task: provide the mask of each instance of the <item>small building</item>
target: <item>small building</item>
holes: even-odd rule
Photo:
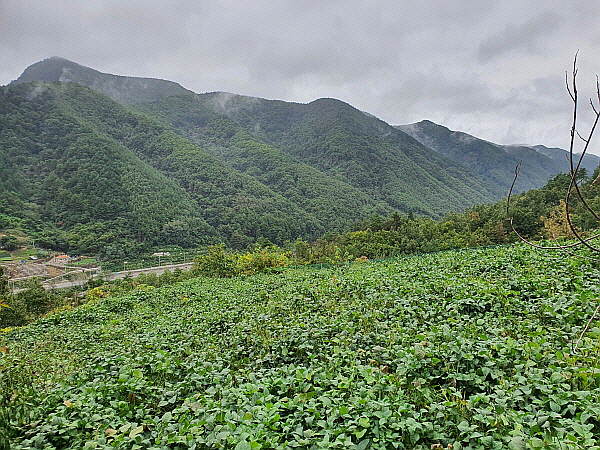
[[[51,262],[54,264],[61,265],[63,265],[70,261],[72,258],[69,256],[65,254],[61,255],[59,255],[54,257]]]

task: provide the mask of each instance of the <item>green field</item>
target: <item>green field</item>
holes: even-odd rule
[[[324,270],[287,270],[283,274],[224,279],[197,279],[158,289],[140,289],[124,297],[101,299],[76,310],[61,312],[24,328],[5,332],[0,341],[9,351],[0,353],[0,430],[9,449],[273,449],[436,449],[600,449],[600,339],[599,317],[590,322],[600,302],[600,273],[596,263],[559,253],[546,253],[519,246],[426,255]]]

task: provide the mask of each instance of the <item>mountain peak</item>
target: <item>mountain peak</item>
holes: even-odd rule
[[[39,81],[52,82],[64,81],[65,73],[74,68],[79,68],[100,73],[92,69],[87,68],[61,57],[54,56],[35,63],[27,67],[17,80],[14,81],[10,84],[16,84]]]
[[[129,77],[104,73],[58,56],[54,56],[33,64],[26,68],[19,78],[10,84],[18,84],[32,82],[73,82],[88,87],[104,94],[123,104],[134,104],[157,101],[166,97],[193,93],[175,82],[152,78]]]

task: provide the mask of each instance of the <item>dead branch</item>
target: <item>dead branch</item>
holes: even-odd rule
[[[506,207],[507,218],[512,230],[520,240],[535,248],[553,250],[562,250],[574,256],[600,261],[599,258],[578,254],[572,250],[581,247],[586,247],[596,254],[600,254],[600,248],[590,243],[600,237],[600,233],[585,238],[573,223],[569,212],[574,198],[581,202],[584,208],[600,223],[600,214],[591,207],[581,191],[578,180],[582,162],[588,150],[600,118],[600,109],[596,107],[594,101],[590,98],[590,103],[595,119],[589,131],[585,137],[581,135],[577,128],[578,118],[577,61],[577,52],[576,54],[570,79],[567,71],[566,76],[566,89],[573,103],[573,109],[568,156],[570,169],[569,176],[569,184],[565,197],[565,216],[569,228],[575,237],[576,241],[570,244],[564,244],[555,239],[556,245],[550,246],[539,245],[524,237],[516,230],[510,211],[510,205],[512,193],[521,168],[521,162],[516,166],[514,178],[508,193]],[[582,150],[576,160],[575,153],[576,137],[584,143]],[[596,80],[596,93],[598,105],[600,103],[600,82],[597,75]],[[600,174],[592,183],[600,182]]]

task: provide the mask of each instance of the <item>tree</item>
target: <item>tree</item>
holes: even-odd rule
[[[576,250],[585,247],[596,253],[600,253],[600,248],[592,243],[600,236],[598,233],[588,237],[584,236],[580,228],[575,225],[569,212],[573,204],[577,203],[598,222],[600,222],[600,213],[593,208],[585,195],[581,186],[586,174],[581,166],[584,157],[588,150],[596,128],[600,119],[600,101],[600,81],[596,75],[596,100],[590,98],[589,103],[593,112],[593,119],[591,127],[584,136],[578,131],[578,119],[579,101],[577,85],[577,53],[574,59],[573,68],[570,78],[567,72],[566,77],[566,87],[573,104],[572,122],[570,133],[569,155],[570,169],[565,197],[558,209],[553,212],[547,220],[546,228],[551,230],[551,237],[556,238],[561,234],[575,237],[575,242],[570,244],[558,243],[554,246],[545,246],[533,243],[516,230],[510,208],[511,193],[520,170],[520,163],[515,170],[515,176],[507,197],[506,212],[511,227],[521,240],[532,246],[543,249],[560,249],[574,255],[595,260],[600,260],[599,258],[576,253]],[[575,147],[578,142],[582,142],[582,149],[577,159],[575,156]],[[594,185],[600,183],[600,174],[590,183]],[[561,179],[563,184],[568,180]],[[552,232],[558,235],[553,237]]]
[[[5,307],[9,307],[6,302],[7,298],[10,293],[8,278],[4,273],[5,269],[3,266],[0,266],[0,309]]]
[[[207,253],[196,258],[194,262],[194,272],[204,276],[222,278],[231,277],[238,274],[237,261],[236,256],[226,251],[223,243],[219,245],[212,245],[207,248]]]
[[[16,250],[18,246],[18,241],[16,237],[12,235],[5,235],[0,238],[0,244],[5,250],[10,251]]]
[[[548,237],[555,240],[561,237],[571,238],[575,237],[572,227],[572,217],[567,218],[567,211],[565,201],[561,199],[559,204],[551,213],[548,218],[543,216],[541,218],[544,225],[544,230],[547,236]],[[579,232],[582,230],[578,227],[574,227]],[[568,212],[569,217],[573,215]]]

